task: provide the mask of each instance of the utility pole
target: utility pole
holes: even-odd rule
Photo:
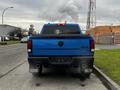
[[[91,28],[96,26],[96,0],[89,0],[89,5],[88,9],[87,22],[86,29],[89,30]]]

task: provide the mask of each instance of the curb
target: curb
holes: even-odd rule
[[[98,68],[94,65],[94,72],[99,78],[102,82],[108,89],[109,90],[120,90],[120,86],[117,84],[106,75]]]

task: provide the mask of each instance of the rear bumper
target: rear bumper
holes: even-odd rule
[[[93,56],[88,56],[90,57],[72,57],[72,58],[69,62],[67,61],[68,62],[64,61],[63,62],[58,60],[56,63],[56,60],[54,60],[52,61],[48,59],[50,58],[46,57],[30,57],[29,56],[28,61],[30,65],[29,66],[35,69],[40,68],[38,66],[41,64],[45,66],[46,64],[47,66],[50,65],[60,66],[58,65],[62,66],[60,65],[64,66],[63,65],[67,66],[71,66],[80,67],[80,73],[84,73],[87,74],[92,73],[93,69],[93,66],[94,60]],[[66,58],[68,57],[63,57]],[[30,69],[31,71],[31,68]]]
[[[55,60],[55,59],[50,60],[49,57],[28,57],[28,62],[31,64],[58,64],[56,65],[61,64],[59,65],[63,64],[74,65],[78,65],[82,63],[89,63],[93,64],[94,60],[94,57],[92,56],[86,56],[84,57],[71,57],[71,59],[67,59],[69,57],[64,57],[62,58],[66,58],[66,60],[57,60],[59,59]]]

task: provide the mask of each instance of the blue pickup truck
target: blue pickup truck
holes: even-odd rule
[[[85,76],[83,77],[88,77],[92,72],[93,71],[94,55],[94,42],[93,38],[89,35],[87,35],[83,34],[78,24],[45,24],[42,29],[40,34],[35,36],[30,36],[30,37],[27,44],[28,52],[29,72],[33,73],[37,72],[41,74],[43,69],[43,67],[48,67],[52,65],[57,66],[63,66],[61,65],[75,67],[79,68],[80,74],[81,75]]]

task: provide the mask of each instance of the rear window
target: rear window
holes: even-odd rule
[[[54,24],[56,25],[52,24],[54,25],[44,25],[42,30],[41,34],[80,34],[81,33],[80,30],[79,25],[66,25],[68,24],[62,25],[58,25]]]

